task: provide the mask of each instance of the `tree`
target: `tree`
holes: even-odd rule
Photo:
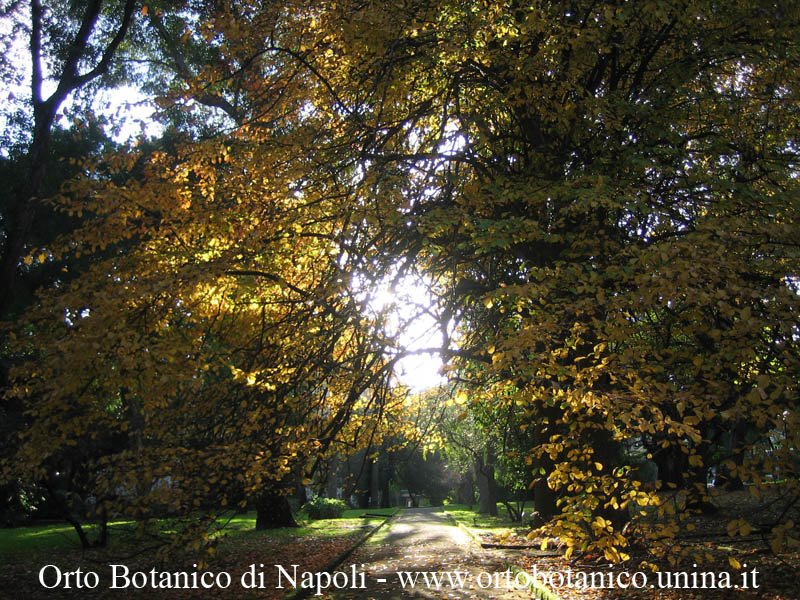
[[[290,477],[299,464],[310,475],[316,461],[340,438],[359,445],[383,418],[391,365],[379,315],[368,317],[363,289],[371,275],[366,269],[379,228],[365,222],[351,183],[356,175],[330,140],[340,116],[310,107],[308,93],[320,84],[293,69],[282,72],[285,94],[262,121],[207,141],[177,140],[171,149],[125,150],[105,156],[98,164],[82,163],[83,175],[64,188],[57,209],[69,215],[89,215],[83,227],[51,247],[55,256],[88,257],[89,267],[68,284],[45,290],[11,337],[12,345],[27,361],[13,369],[11,396],[25,403],[28,419],[20,447],[6,464],[6,475],[44,481],[53,475],[64,449],[79,448],[102,432],[116,440],[108,445],[94,444],[92,455],[69,455],[104,516],[120,513],[143,520],[167,512],[193,516],[198,528],[209,524],[218,509],[251,500],[259,510],[258,526],[273,526],[279,505],[287,522],[292,516],[284,510]]]
[[[45,200],[77,169],[78,161],[111,146],[103,125],[88,106],[94,90],[119,78],[119,55],[133,23],[136,3],[92,1],[78,6],[62,2],[51,2],[45,7],[37,0],[9,3],[1,9],[5,25],[1,42],[5,50],[0,65],[0,73],[9,93],[3,111],[5,129],[3,137],[3,177],[6,182],[0,203],[0,319],[11,320],[25,311],[33,301],[33,295],[39,286],[61,284],[82,267],[78,261],[71,264],[54,260],[48,247],[57,234],[63,234],[76,225],[76,219],[55,218]],[[36,502],[29,502],[29,510],[40,507],[43,496],[50,505],[63,505],[63,497],[77,481],[63,485],[66,471],[62,469],[61,481],[50,480],[45,488],[30,488],[18,482],[10,484],[21,491],[35,489]],[[13,430],[2,450],[6,457],[15,446],[16,431],[25,421],[24,406],[17,401],[5,405],[4,434]],[[5,393],[9,371],[16,359],[4,337],[0,342],[0,379]],[[72,118],[72,125],[68,130],[60,120],[65,116]],[[27,48],[27,54],[21,59],[20,46]],[[65,516],[73,519],[68,509]],[[23,97],[25,86],[29,92]]]
[[[530,463],[528,453],[534,445],[526,418],[520,416],[505,400],[513,397],[503,391],[503,385],[487,388],[471,388],[463,383],[460,390],[451,392],[455,397],[447,405],[437,425],[443,440],[446,456],[461,473],[468,488],[459,492],[466,492],[467,504],[471,504],[471,487],[475,482],[479,496],[478,513],[497,515],[497,502],[504,503],[512,520],[521,520],[521,506],[528,500],[533,500]]]
[[[433,5],[408,5],[392,26],[370,7],[357,12],[357,18],[379,32],[371,36],[341,34],[343,55],[360,57],[336,80],[370,81],[362,111],[374,134],[364,152],[371,170],[403,177],[406,200],[394,250],[424,265],[461,329],[451,355],[478,386],[507,385],[509,400],[541,434],[527,453],[531,466],[544,471],[542,494],[553,491],[551,532],[569,540],[569,551],[596,548],[615,561],[626,556],[622,528],[631,505],[658,504],[660,512],[703,504],[711,450],[723,436],[739,440],[743,422],[765,437],[795,415],[797,358],[797,138],[797,10],[745,2],[722,6],[704,1],[667,7],[659,2],[616,3],[556,2],[484,4],[444,2]],[[642,435],[662,448],[653,458],[676,467],[674,503],[644,492],[630,475],[624,446]],[[728,467],[758,485],[774,460],[747,453],[740,441],[732,444]],[[787,509],[796,495],[796,483],[789,483]],[[782,471],[795,473],[789,455]]]
[[[369,323],[350,285],[355,275],[344,252],[348,215],[335,208],[327,185],[311,177],[304,164],[286,165],[283,150],[289,135],[278,144],[238,145],[235,156],[221,143],[192,144],[181,159],[151,154],[141,179],[123,179],[136,157],[124,155],[105,165],[110,178],[76,180],[64,209],[91,211],[95,216],[59,251],[91,254],[96,248],[115,248],[66,288],[43,294],[39,309],[30,313],[36,330],[18,338],[25,346],[32,345],[31,360],[13,373],[35,417],[14,463],[15,469],[38,474],[57,447],[74,444],[97,431],[116,431],[128,441],[95,461],[98,494],[146,516],[165,501],[176,511],[228,504],[227,489],[232,482],[250,498],[265,492],[258,505],[275,507],[272,491],[281,491],[295,464],[326,451],[337,434],[358,415],[359,405],[378,402],[380,384],[389,374],[382,350],[379,323]],[[269,177],[269,185],[253,186],[251,182]],[[287,193],[303,179],[308,185]],[[169,486],[153,486],[168,479]]]
[[[22,16],[24,2],[13,3],[6,10],[5,17],[16,22],[9,28],[11,32],[25,31],[28,36],[30,66],[31,70],[29,107],[32,117],[25,183],[18,189],[12,209],[4,214],[5,240],[0,268],[0,313],[5,313],[13,303],[21,260],[30,249],[28,245],[37,216],[42,210],[41,204],[50,165],[52,132],[59,111],[68,97],[77,93],[108,73],[131,25],[137,3],[133,0],[122,2],[108,2],[92,0],[79,9],[65,3],[52,3],[44,8],[39,0],[30,0],[29,15]],[[55,90],[46,97],[45,83],[53,83]],[[13,39],[2,41],[8,46],[13,46]],[[4,72],[10,68],[4,64]]]
[[[56,261],[48,248],[53,239],[59,235],[68,235],[79,223],[78,218],[67,218],[48,210],[40,212],[26,242],[28,247],[35,250],[20,267],[23,277],[16,282],[12,312],[21,313],[34,304],[36,291],[43,286],[64,284],[85,267],[81,260]],[[52,131],[51,150],[53,161],[42,184],[43,196],[56,194],[61,184],[79,173],[79,161],[90,156],[98,157],[102,152],[112,150],[116,145],[106,136],[101,121],[90,117],[88,121],[66,130],[57,127]],[[24,485],[17,481],[4,488],[2,513],[6,515],[6,504],[17,507],[10,523],[35,515],[61,516],[54,502],[53,494],[39,487]],[[5,223],[19,198],[19,188],[27,185],[19,175],[27,171],[28,154],[25,147],[9,146],[9,156],[0,160],[0,187],[4,192],[0,197],[0,213]],[[17,401],[2,405],[3,415],[1,422],[3,445],[0,455],[9,456],[17,444],[17,433],[25,427],[24,405]],[[0,389],[8,389],[7,373],[17,358],[4,343],[0,355]],[[51,491],[60,487],[54,480],[49,487]]]
[[[613,561],[627,557],[625,531],[648,529],[630,507],[652,505],[675,522],[649,532],[653,538],[670,538],[689,508],[704,505],[706,469],[720,461],[731,476],[759,485],[776,467],[787,477],[784,522],[768,524],[777,546],[786,536],[798,488],[796,446],[798,346],[797,57],[798,9],[747,2],[587,2],[442,2],[287,4],[281,10],[242,1],[224,7],[198,2],[205,24],[194,29],[185,14],[152,7],[149,31],[179,76],[161,101],[178,115],[190,98],[225,115],[226,130],[188,120],[183,140],[171,152],[117,155],[67,190],[66,211],[90,210],[98,219],[61,245],[60,253],[108,251],[70,288],[48,291],[16,340],[32,360],[15,372],[16,390],[36,415],[19,464],[41,468],[48,426],[77,441],[92,422],[127,434],[126,446],[107,460],[140,466],[143,483],[182,473],[172,491],[200,507],[205,498],[189,491],[207,463],[227,464],[243,491],[281,491],[293,466],[329,448],[335,438],[363,432],[384,418],[375,386],[390,369],[394,342],[366,307],[370,283],[413,265],[424,272],[441,304],[443,352],[488,417],[510,415],[525,429],[510,457],[528,464],[539,512],[572,552],[596,549]],[[626,449],[639,442],[650,448],[671,496],[641,489]],[[746,452],[746,436],[772,440],[779,430],[789,437],[772,452]],[[59,362],[57,348],[83,358]],[[123,307],[107,303],[112,293],[125,299]]]

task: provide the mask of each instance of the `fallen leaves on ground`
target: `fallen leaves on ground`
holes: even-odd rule
[[[781,506],[766,498],[759,501],[746,492],[718,492],[711,494],[716,511],[692,516],[691,531],[675,541],[691,555],[708,555],[706,560],[673,566],[662,564],[656,565],[662,574],[647,571],[640,565],[644,561],[653,561],[644,548],[632,553],[632,558],[624,563],[612,565],[599,556],[583,556],[569,560],[540,551],[539,540],[527,541],[533,547],[507,553],[507,560],[529,575],[538,574],[538,580],[565,600],[651,599],[662,600],[746,600],[753,598],[772,600],[800,600],[800,552],[789,552],[776,555],[772,553],[767,539],[757,535],[729,537],[726,526],[736,515],[747,514],[753,522],[769,522],[776,519]],[[519,532],[506,536],[481,532],[481,542],[512,545],[523,541]],[[581,587],[581,572],[595,575],[595,580],[601,585]],[[630,584],[630,578],[637,572],[646,573],[647,580],[641,588]],[[557,545],[556,540],[548,540],[547,549],[552,551]],[[730,577],[731,588],[725,587],[726,577]],[[641,584],[644,580],[638,575],[637,583]],[[753,568],[758,572],[754,582]]]
[[[14,559],[5,559],[0,566],[0,590],[13,590],[16,598],[56,599],[61,598],[146,598],[156,600],[183,600],[203,598],[260,599],[286,598],[288,590],[276,589],[278,568],[274,565],[281,565],[292,573],[292,565],[298,565],[298,571],[321,571],[355,545],[370,528],[360,527],[345,528],[337,535],[270,536],[268,532],[251,532],[226,539],[220,544],[218,557],[208,566],[208,571],[216,575],[225,572],[230,575],[231,585],[226,589],[221,589],[215,585],[213,589],[153,589],[149,581],[142,590],[124,589],[109,589],[112,584],[112,564],[123,564],[132,572],[141,571],[148,573],[154,568],[159,572],[186,572],[190,576],[197,571],[193,566],[197,561],[190,556],[177,558],[168,565],[154,563],[146,556],[137,556],[128,560],[111,558],[96,551],[60,553],[57,557],[41,554]],[[70,577],[70,589],[64,589],[64,575],[60,586],[49,590],[42,587],[39,581],[39,570],[52,563],[65,572],[80,569],[84,575],[90,571],[97,573],[100,583],[95,589],[77,588],[75,575]],[[240,578],[251,570],[251,564],[254,568],[256,589],[244,589]],[[56,571],[50,568],[46,573],[50,582],[55,581]]]

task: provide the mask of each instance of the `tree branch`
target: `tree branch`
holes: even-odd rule
[[[184,82],[188,83],[195,77],[162,21],[154,11],[149,11],[149,20],[152,26],[165,45],[167,52],[172,60],[179,76]],[[237,108],[221,95],[207,92],[193,98],[198,102],[206,106],[221,109],[238,124],[241,124],[242,118]]]
[[[41,89],[43,76],[42,77],[41,58],[41,30],[42,8],[39,0],[31,0],[31,23],[32,21],[30,46],[32,65],[32,102],[35,107],[42,104],[42,93]]]
[[[127,34],[131,24],[134,10],[136,5],[136,0],[127,0],[123,12],[122,20],[120,26],[115,35],[109,43],[97,65],[90,71],[82,75],[78,76],[75,80],[76,87],[80,87],[89,81],[107,72],[109,66],[117,50]]]

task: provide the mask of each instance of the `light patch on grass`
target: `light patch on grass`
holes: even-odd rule
[[[482,533],[489,533],[498,536],[509,535],[519,528],[521,524],[512,522],[507,515],[504,507],[498,507],[499,516],[492,516],[478,513],[476,508],[471,509],[465,505],[456,505],[454,504],[444,507],[443,511],[454,519],[460,524],[471,531],[478,536]]]
[[[332,537],[350,534],[357,530],[379,525],[385,518],[371,515],[384,515],[389,516],[395,514],[399,508],[374,510],[354,509],[345,511],[343,518],[312,521],[299,514],[298,521],[300,527],[275,529],[255,532],[256,515],[255,511],[221,517],[217,522],[220,529],[212,537],[236,537],[242,535],[265,535],[278,538],[290,538],[306,536]],[[0,552],[3,556],[22,555],[38,552],[80,550],[80,542],[72,526],[64,524],[52,524],[50,525],[36,525],[5,529],[0,529]],[[136,536],[137,523],[132,521],[119,521],[109,524],[111,545],[124,544],[133,540]],[[148,526],[156,528],[153,533],[163,536],[177,533],[174,519],[164,519]],[[95,539],[96,527],[88,524],[85,529],[90,539]]]
[[[70,550],[80,548],[80,544],[77,534],[72,526],[63,524],[52,524],[50,525],[35,525],[4,529],[0,530],[0,554],[8,556],[59,549]],[[132,523],[126,520],[109,524],[110,536],[114,537],[124,531],[127,535],[127,527]],[[84,529],[92,540],[96,532],[96,526],[88,525]]]

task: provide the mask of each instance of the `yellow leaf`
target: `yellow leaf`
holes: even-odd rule
[[[748,521],[742,520],[740,525],[739,530],[741,536],[749,536],[752,532],[752,526],[747,522]]]
[[[735,558],[729,555],[728,560],[728,561],[731,567],[738,570],[742,568],[741,563]]]

